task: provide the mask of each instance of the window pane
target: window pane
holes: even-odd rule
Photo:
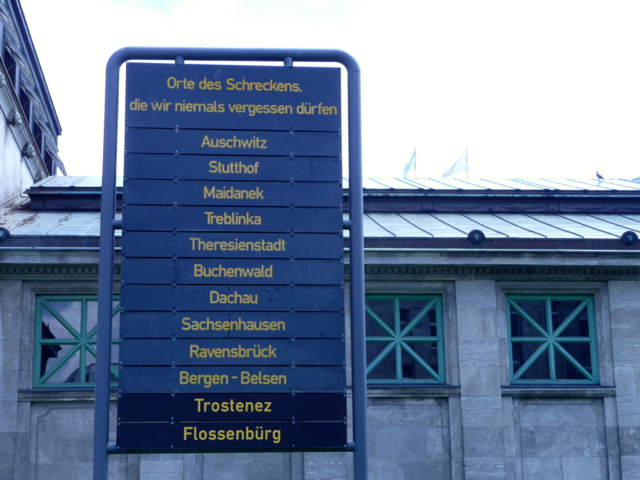
[[[114,339],[119,338],[120,324],[120,312],[119,308],[117,312],[112,318],[112,338]],[[120,302],[118,301],[114,301],[112,305],[112,310],[114,310],[119,306]]]
[[[586,304],[580,312],[569,324],[562,332],[559,336],[562,337],[590,337],[590,330],[589,326],[588,309]]]
[[[587,378],[561,353],[556,348],[555,353],[556,375],[557,379],[570,380],[587,380]]]
[[[437,345],[436,343],[422,342],[406,342],[406,345],[410,348],[428,365],[437,373],[439,372]],[[403,348],[402,353],[402,372],[403,378],[423,379],[434,380],[433,376],[408,353]]]
[[[541,300],[530,301],[528,300],[518,300],[513,302],[518,305],[529,317],[541,327],[544,332],[548,331],[547,327],[546,314],[546,302]],[[520,336],[531,336],[529,335],[517,335]],[[512,336],[514,336],[512,329]]]
[[[366,299],[366,305],[371,311],[377,315],[382,322],[393,332],[394,330],[394,301],[392,300]],[[388,334],[383,328],[378,325],[376,320],[371,315],[367,315],[367,323],[366,327],[368,336],[387,336]]]
[[[379,365],[375,367],[373,371],[368,376],[369,379],[388,379],[392,380],[396,379],[395,360],[395,349],[391,349],[391,351],[387,354]],[[389,342],[367,342],[367,365],[370,365],[377,357],[389,344]]]
[[[70,339],[75,338],[66,327],[62,324],[44,307],[42,310],[42,316],[41,339]]]
[[[71,383],[72,384],[80,383],[79,373],[80,359],[80,353],[78,350],[71,358],[62,364],[61,368],[55,373],[52,376],[46,383],[51,384]],[[58,354],[59,357],[50,359],[46,366],[46,372],[52,370],[54,366],[58,364],[64,355],[65,355],[75,347],[72,345],[60,345],[61,349]]]
[[[563,347],[587,372],[592,373],[592,369],[591,348],[590,343],[567,343],[563,342],[558,344]]]
[[[511,337],[542,337],[541,333],[526,319],[519,313],[513,308],[510,313],[511,323]]]
[[[88,301],[87,304],[87,326],[86,331],[88,335],[97,327],[98,313],[98,301]]]
[[[91,352],[87,351],[86,360],[86,372],[85,381],[88,383],[95,383],[96,368],[97,362],[96,358]],[[116,357],[117,355],[117,345],[112,346],[112,362],[111,360],[112,369],[118,370],[118,362],[113,360],[114,350],[114,346],[116,349]],[[111,371],[111,383],[118,383],[118,378]]]
[[[564,300],[560,301],[552,301],[551,304],[552,326],[554,331],[559,327],[564,320],[573,313],[576,308],[580,305],[581,301],[579,300],[573,300],[571,301]]]
[[[541,345],[540,343],[518,343],[514,342],[512,345],[514,375],[517,375],[522,367],[531,357]],[[550,374],[548,356],[548,352],[546,348],[537,360],[530,366],[528,368],[520,378],[524,380],[541,379],[550,379]]]
[[[48,305],[54,309],[64,320],[74,328],[76,333],[80,334],[81,325],[82,305],[80,301],[47,301]],[[71,338],[69,337],[57,337],[55,338]]]
[[[437,337],[437,319],[436,312],[433,307],[407,334],[406,336],[433,337]],[[401,325],[401,331],[402,331],[406,325]],[[429,302],[424,302],[423,308]]]

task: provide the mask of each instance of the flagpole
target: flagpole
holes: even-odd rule
[[[466,154],[467,164],[467,179],[469,179],[469,160],[468,151],[468,147],[466,147],[465,156]]]
[[[414,179],[416,179],[418,178],[417,173],[417,158],[416,149],[416,145],[414,145],[414,155],[413,153],[415,165],[414,174]]]

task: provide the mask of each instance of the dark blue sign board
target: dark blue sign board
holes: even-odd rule
[[[304,393],[297,392],[284,394],[224,394],[220,393],[194,394],[183,393],[178,395],[164,394],[122,394],[119,400],[118,418],[123,422],[168,422],[172,420],[179,422],[187,421],[191,422],[240,421],[251,419],[258,421],[303,421],[307,420],[342,421],[347,417],[347,413],[344,393]]]
[[[182,451],[345,448],[346,444],[346,371],[343,244],[340,70],[335,68],[310,68],[132,63],[127,68],[122,260],[119,424],[116,447],[133,451],[176,449]],[[279,413],[220,411],[213,416],[185,416],[185,405],[241,401],[253,405],[278,402]],[[152,399],[162,419],[143,412],[143,400]],[[298,423],[290,413],[305,410]]]
[[[305,422],[222,422],[138,423],[120,423],[118,430],[119,440],[117,448],[143,452],[163,450],[201,452],[228,450],[274,451],[316,449],[319,444],[326,449],[346,448],[346,420],[330,422],[315,421]]]
[[[340,339],[240,339],[230,338],[174,339],[144,339],[122,339],[121,344],[120,364],[127,366],[172,365],[181,366],[223,364],[272,366],[310,365],[345,365],[344,341]]]
[[[163,205],[222,206],[290,207],[292,205],[299,207],[320,207],[339,208],[342,204],[342,187],[339,183],[299,182],[254,182],[220,181],[183,181],[171,179],[163,180],[150,180],[128,179],[124,185],[124,196],[130,205]]]
[[[123,206],[123,226],[125,234],[129,231],[161,231],[222,232],[273,233],[277,232],[292,233],[341,233],[343,226],[342,212],[340,208],[255,207],[229,207],[159,206],[127,205]]]
[[[341,286],[292,286],[198,285],[132,285],[125,283],[121,289],[121,308],[126,311],[186,311],[213,312],[227,311],[272,312],[277,311],[286,312],[297,311],[320,312],[342,312],[344,292]]]
[[[130,63],[127,67],[127,127],[173,128],[177,125],[185,129],[260,130],[294,130],[339,132],[341,127],[340,69],[334,68],[293,68],[270,66],[199,65],[192,64],[179,66],[168,64]]]
[[[278,312],[197,312],[190,311],[178,312],[163,312],[149,311],[143,312],[127,311],[121,313],[120,335],[124,338],[157,338],[161,339],[184,338],[251,338],[255,339],[272,338],[302,339],[307,338],[344,338],[344,312],[298,312],[294,311]]]
[[[242,258],[265,259],[275,258],[296,259],[332,259],[341,260],[343,256],[343,232],[327,234],[284,233],[280,234],[262,233],[243,233],[241,237],[233,233],[213,233],[128,231],[121,239],[123,247],[130,257],[151,258],[199,258],[203,259],[220,258],[229,258],[238,259]]]
[[[168,259],[146,258],[126,258],[122,265],[122,274],[127,280],[128,285],[142,284],[219,285],[341,285],[344,277],[344,266],[341,260],[271,259]]]
[[[297,392],[320,393],[332,392],[345,394],[346,374],[344,366],[245,366],[213,366],[122,366],[120,370],[119,387],[123,393],[289,393]]]
[[[271,156],[291,155],[298,157],[314,156],[319,157],[335,157],[340,155],[342,138],[339,133],[330,132],[288,131],[281,132],[233,130],[233,131],[161,129],[128,128],[125,136],[126,148],[128,153],[165,154],[230,155]]]
[[[259,177],[263,181],[328,182],[340,183],[342,179],[342,160],[338,157],[295,157],[289,154],[280,157],[272,156],[267,157],[230,155],[222,156],[184,155],[173,153],[169,154],[125,154],[124,176],[128,179],[156,179],[201,180],[215,179],[219,181],[254,180]]]

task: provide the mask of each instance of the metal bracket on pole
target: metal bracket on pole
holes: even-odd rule
[[[347,445],[354,450],[354,476],[356,480],[366,480],[368,476],[367,460],[368,456],[366,412],[367,407],[364,296],[364,258],[361,135],[360,69],[355,59],[343,51],[335,50],[243,49],[127,47],[115,52],[108,61],[106,71],[104,140],[101,208],[98,318],[94,450],[93,480],[108,480],[108,454],[115,452],[114,444],[109,444],[109,402],[111,371],[111,324],[115,242],[114,229],[122,228],[122,220],[115,220],[116,200],[116,178],[118,119],[119,73],[123,63],[130,60],[155,60],[174,61],[178,64],[188,61],[266,61],[281,62],[290,67],[296,62],[335,62],[344,66],[348,74],[349,164],[349,218],[344,227],[350,229],[350,264],[352,341],[353,427],[354,441]]]

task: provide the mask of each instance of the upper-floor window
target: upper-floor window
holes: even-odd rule
[[[443,332],[442,319],[442,298],[438,296],[426,296],[409,295],[405,296],[371,295],[366,297],[367,369],[368,384],[396,384],[445,383]]]
[[[596,331],[594,322],[593,299],[589,296],[507,296],[508,327],[510,343],[511,383],[598,383]]]
[[[34,387],[73,387],[95,386],[98,297],[76,296],[39,296],[36,303],[36,342],[34,368]],[[112,382],[117,382],[118,374],[117,368],[119,347],[118,342],[119,331],[120,303],[117,299],[113,302],[112,319],[112,361],[111,376]]]

